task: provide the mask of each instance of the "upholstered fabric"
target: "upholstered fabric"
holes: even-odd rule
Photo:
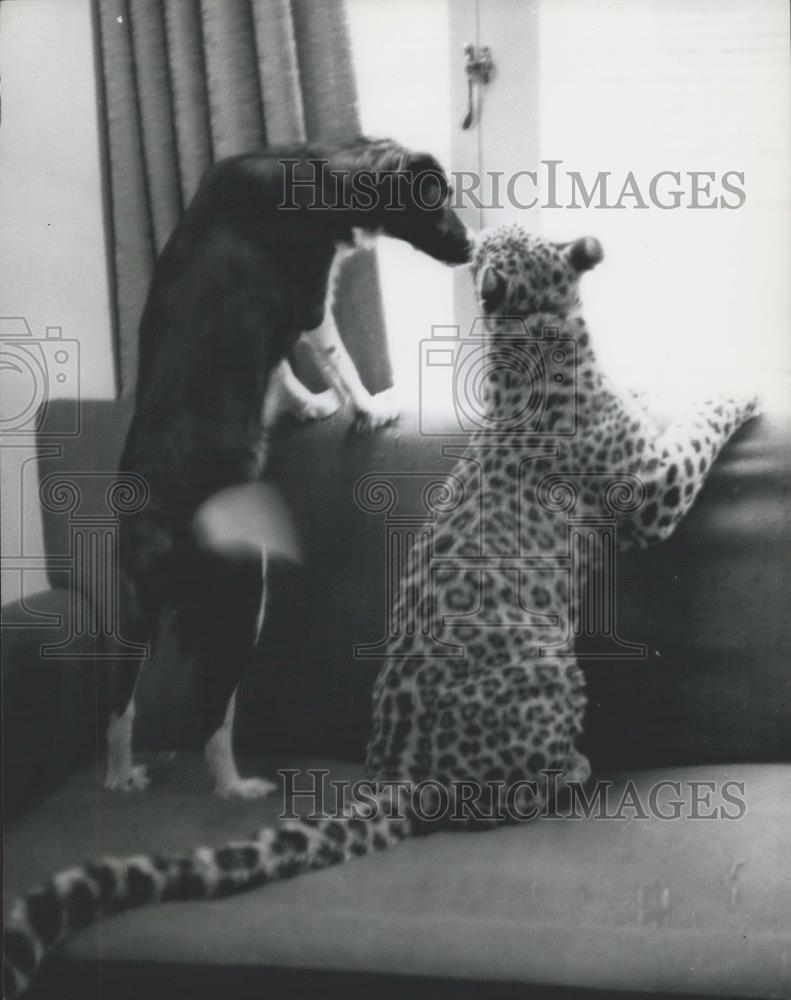
[[[0,631],[0,651],[2,663],[2,812],[6,818],[41,796],[42,792],[65,778],[69,771],[91,757],[103,742],[104,719],[98,710],[102,703],[108,664],[92,658],[96,648],[91,636],[83,636],[80,643],[82,659],[60,658],[55,648],[64,641],[71,628],[74,592],[66,589],[52,589],[4,606],[2,610],[3,627]]]
[[[791,516],[788,506],[791,447],[786,429],[766,419],[749,426],[724,450],[690,516],[668,544],[620,558],[617,565],[617,626],[623,639],[646,645],[646,657],[583,659],[590,697],[585,734],[586,748],[597,769],[739,760],[791,760],[790,582]],[[366,512],[355,498],[355,488],[364,475],[396,483],[400,499],[397,514],[427,516],[421,500],[427,480],[440,478],[454,460],[441,457],[442,439],[422,437],[408,416],[395,428],[362,437],[350,434],[348,413],[317,426],[285,429],[269,464],[297,521],[305,552],[303,568],[272,564],[266,627],[256,664],[245,679],[239,702],[239,744],[251,752],[304,753],[361,758],[368,735],[371,685],[381,660],[354,654],[356,645],[377,643],[386,633],[386,514]],[[61,457],[42,457],[41,473],[52,486],[82,469],[79,531],[107,516],[105,470],[113,472],[131,409],[108,403],[85,403],[82,413],[83,434],[65,441]],[[179,740],[178,722],[189,711],[190,671],[182,665],[166,637],[142,676],[138,730],[143,743],[162,747]],[[46,512],[45,535],[48,554],[64,556],[70,549],[75,514],[66,507]],[[54,586],[68,586],[68,572],[54,567],[49,575]],[[57,426],[58,410],[54,405],[47,417]]]
[[[556,987],[567,997],[609,996],[613,990],[725,996],[784,996],[790,992],[791,890],[788,843],[791,795],[791,694],[788,567],[791,538],[788,432],[766,420],[750,426],[724,451],[687,522],[668,545],[619,561],[619,628],[623,638],[647,644],[647,659],[584,662],[591,699],[584,740],[598,779],[615,770],[610,800],[617,807],[631,779],[643,803],[657,781],[678,781],[686,819],[640,818],[628,807],[620,818],[547,820],[483,835],[444,834],[410,842],[390,852],[222,901],[150,908],[114,918],[78,937],[45,972],[34,1000],[68,1000],[98,995],[126,998],[316,996],[524,997]],[[98,524],[111,537],[107,490],[129,416],[128,405],[84,403],[80,436],[64,439],[63,454],[41,458],[41,475],[51,494],[59,481],[78,483],[75,503],[49,504],[45,524],[53,591],[4,611],[5,623],[23,626],[3,632],[5,805],[28,804],[5,829],[5,893],[8,898],[54,869],[100,853],[176,850],[245,835],[275,818],[279,803],[223,802],[209,795],[209,777],[199,752],[152,756],[153,785],[145,796],[110,796],[103,792],[102,695],[109,662],[94,657],[106,651],[103,636],[85,633],[71,645],[76,603],[66,586],[92,588],[71,570],[75,536]],[[370,690],[379,661],[354,656],[355,644],[375,643],[385,632],[385,516],[362,509],[354,490],[366,474],[397,482],[402,511],[420,513],[423,488],[448,468],[438,440],[421,437],[410,420],[375,436],[349,437],[347,414],[324,424],[285,432],[270,466],[296,516],[307,554],[301,569],[272,566],[270,611],[259,659],[240,694],[239,744],[267,758],[242,762],[246,773],[327,767],[331,778],[355,779],[362,769],[326,758],[361,757],[368,729]],[[143,674],[136,736],[143,746],[168,746],[189,706],[189,671],[164,641]],[[690,818],[694,790],[712,782],[720,805],[724,781],[742,782],[737,819]],[[42,800],[41,787],[87,759],[87,766]],[[58,656],[42,658],[42,649],[65,640]],[[46,418],[58,427],[58,406]]]
[[[103,111],[120,378],[124,393],[132,392],[137,369],[137,329],[153,263],[194,192],[203,173],[213,160],[278,144],[352,138],[361,131],[344,0],[94,0],[100,56],[100,98]],[[375,254],[365,251],[345,275],[338,317],[348,345],[372,391],[387,387],[390,377]]]
[[[791,989],[791,885],[787,834],[791,823],[791,767],[726,765],[613,775],[607,815],[616,813],[632,779],[637,799],[646,804],[658,779],[678,781],[685,807],[679,819],[639,818],[627,806],[619,818],[548,819],[483,834],[443,834],[402,844],[393,850],[223,900],[149,907],[108,919],[77,937],[44,976],[52,998],[97,996],[97,981],[104,996],[209,997],[208,981],[221,996],[303,996],[350,995],[333,977],[345,973],[353,993],[358,975],[425,977],[429,986],[417,995],[432,996],[431,982],[447,979],[690,995],[786,997]],[[154,783],[145,796],[112,796],[99,790],[93,767],[74,775],[58,792],[6,832],[6,893],[78,858],[113,852],[180,851],[186,846],[241,837],[276,818],[281,802],[229,803],[209,797],[206,771],[198,754],[154,761]],[[722,803],[721,790],[725,781],[742,783],[745,810],[740,818],[694,819]],[[272,969],[314,969],[313,990],[272,992]],[[304,758],[278,762],[292,768],[327,768],[330,779],[353,781],[361,769],[331,761]],[[696,782],[713,782],[716,790],[708,805],[694,807]],[[374,980],[367,995],[382,996]],[[665,795],[659,811],[669,814]],[[241,977],[247,989],[232,988]]]

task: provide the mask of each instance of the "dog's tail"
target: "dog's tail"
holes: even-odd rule
[[[264,553],[268,556],[299,562],[301,558],[300,545],[290,512],[276,488],[269,483],[258,481],[232,485],[221,490],[206,500],[193,515],[192,528],[196,539],[201,546],[230,557]]]
[[[314,819],[288,819],[262,830],[248,840],[230,842],[218,848],[198,848],[182,856],[152,856],[110,857],[63,871],[16,902],[4,929],[3,964],[3,998],[14,1000],[27,989],[46,957],[60,944],[107,914],[154,902],[219,898],[310,871],[327,867],[395,845],[417,832],[417,824],[408,798],[393,799],[392,794],[379,792],[368,799],[365,816]]]

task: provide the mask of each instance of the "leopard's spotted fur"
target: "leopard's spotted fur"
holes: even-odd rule
[[[421,552],[415,552],[397,599],[397,614],[411,601],[432,601],[434,636],[410,629],[395,639],[375,688],[373,730],[367,761],[372,778],[440,782],[451,797],[462,782],[497,792],[519,781],[539,800],[546,789],[545,771],[559,770],[567,780],[587,778],[589,764],[575,749],[585,706],[583,678],[568,642],[580,592],[564,564],[528,559],[567,552],[569,508],[556,491],[569,488],[575,515],[618,511],[621,544],[642,546],[667,537],[694,501],[712,461],[733,431],[754,413],[754,403],[723,400],[706,403],[659,435],[640,410],[613,390],[600,372],[580,309],[578,278],[601,259],[601,248],[593,238],[558,246],[514,226],[486,232],[478,241],[473,268],[492,358],[499,358],[549,333],[575,346],[549,363],[543,389],[510,362],[491,364],[483,389],[487,413],[449,480],[458,502],[446,504],[437,516],[429,556],[437,569],[429,589],[417,587]],[[365,818],[286,821],[252,839],[215,849],[201,848],[182,857],[108,859],[65,872],[18,902],[6,928],[4,954],[5,997],[14,997],[29,981],[45,954],[72,932],[104,912],[150,901],[218,896],[348,859],[432,828],[419,820],[401,789],[400,809]],[[515,418],[528,393],[546,392],[540,425],[521,425]],[[451,658],[427,656],[437,639],[463,648]],[[459,813],[463,825],[480,825],[478,812]],[[632,505],[612,493],[613,485],[638,497]],[[393,805],[391,794],[383,790],[380,803]]]

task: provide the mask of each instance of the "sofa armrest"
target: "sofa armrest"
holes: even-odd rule
[[[101,661],[88,656],[78,659],[60,658],[52,647],[65,639],[71,618],[72,593],[65,589],[52,589],[4,606],[2,610],[2,679],[3,711],[3,806],[6,816],[31,802],[96,750],[97,741],[98,704],[103,683]]]

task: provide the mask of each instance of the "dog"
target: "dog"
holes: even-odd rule
[[[119,536],[120,632],[124,640],[143,645],[154,640],[164,611],[170,612],[185,654],[194,660],[200,695],[197,723],[218,795],[258,797],[275,789],[270,781],[239,776],[231,746],[236,689],[263,623],[267,547],[212,544],[213,499],[257,482],[265,465],[267,432],[281,409],[289,408],[305,417],[324,417],[338,406],[336,395],[352,403],[362,427],[378,427],[398,417],[393,400],[387,392],[372,396],[363,385],[336,329],[331,307],[334,276],[341,259],[365,239],[380,233],[409,242],[417,249],[449,265],[468,262],[472,246],[466,228],[449,205],[450,188],[435,158],[405,149],[391,141],[360,138],[348,144],[287,147],[228,158],[212,166],[157,261],[141,320],[136,403],[119,470],[144,478],[151,496],[143,512],[122,517]],[[107,788],[130,791],[146,787],[146,769],[132,762],[132,727],[139,662],[119,661],[109,707]],[[291,370],[286,356],[302,337],[330,381],[330,393],[310,394]],[[261,497],[237,492],[233,502],[249,513]]]

